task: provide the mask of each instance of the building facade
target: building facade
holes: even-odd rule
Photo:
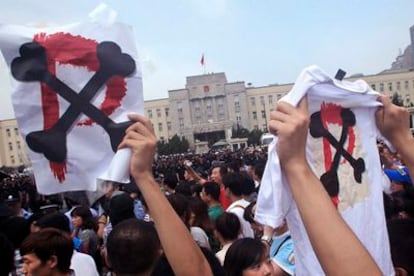
[[[21,138],[18,128],[17,121],[14,119],[0,121],[0,166],[4,166],[17,167],[21,165],[27,165],[29,159],[24,140]]]
[[[273,85],[258,87],[247,87],[244,82],[228,82],[225,73],[213,73],[203,75],[187,77],[185,88],[169,91],[169,97],[165,99],[146,101],[144,105],[145,113],[151,120],[158,138],[166,140],[176,134],[189,140],[191,146],[200,141],[208,141],[210,144],[220,139],[230,139],[232,128],[243,127],[250,130],[259,129],[266,132],[269,114],[274,108],[277,101],[292,89],[293,84]],[[375,90],[391,97],[394,93],[398,93],[403,100],[405,106],[411,106],[414,101],[414,70],[401,70],[397,71],[388,71],[375,75],[352,77],[345,79],[350,82],[359,79],[363,79]]]
[[[266,132],[270,113],[274,108],[277,101],[292,89],[293,84],[273,85],[258,87],[245,86],[245,82],[228,82],[225,73],[214,73],[202,75],[186,77],[186,84],[184,88],[169,91],[169,98],[145,101],[144,106],[145,114],[153,124],[157,139],[166,141],[175,135],[186,138],[190,142],[190,146],[194,149],[197,144],[202,145],[211,144],[221,139],[230,139],[233,129],[238,127],[250,130],[259,129]],[[375,75],[352,77],[345,80],[352,81],[363,78],[373,89],[390,97],[395,93],[399,94],[403,100],[405,106],[413,106],[414,100],[414,70],[402,70],[398,71],[388,71]],[[28,164],[29,160],[25,144],[19,133],[17,123],[15,119],[0,121],[0,166],[11,166],[15,167]],[[414,115],[414,108],[410,108],[410,112]]]

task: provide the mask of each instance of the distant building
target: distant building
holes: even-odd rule
[[[243,127],[249,130],[258,129],[267,132],[267,118],[278,100],[292,89],[293,84],[272,85],[260,87],[246,86],[244,81],[228,82],[225,73],[212,73],[208,74],[187,77],[185,88],[169,91],[169,98],[157,100],[146,101],[144,105],[145,113],[153,123],[157,137],[161,140],[167,140],[176,134],[181,137],[186,137],[192,147],[196,147],[198,142],[207,141],[211,144],[221,139],[227,139],[231,137],[232,129],[239,127]],[[406,106],[411,106],[414,101],[414,71],[406,70],[395,70],[367,76],[360,74],[352,76],[345,80],[354,81],[358,79],[364,79],[373,89],[386,95],[391,96],[396,92],[401,96]]]
[[[410,27],[410,31],[411,45],[411,66],[412,64],[411,68],[414,68],[414,25]]]
[[[414,25],[410,27],[410,37],[411,43],[405,49],[402,53],[400,52],[396,59],[392,64],[390,69],[386,70],[387,71],[394,71],[410,69],[414,69]]]
[[[16,167],[22,165],[27,165],[29,159],[25,144],[19,132],[17,122],[15,119],[9,119],[0,121],[0,166],[5,166]]]
[[[260,87],[246,86],[244,81],[228,82],[225,73],[214,73],[187,77],[185,88],[169,91],[169,98],[144,101],[145,116],[151,120],[158,139],[166,141],[175,135],[188,139],[192,148],[199,147],[205,147],[207,142],[211,144],[221,139],[227,139],[231,137],[233,129],[238,127],[250,130],[259,129],[265,132],[267,131],[268,118],[277,101],[292,89],[293,84],[278,84]],[[387,71],[379,74],[366,76],[359,74],[351,76],[345,80],[352,81],[363,79],[375,90],[391,97],[396,92],[402,97],[405,106],[411,106],[414,101],[414,70]],[[16,119],[0,121],[0,166],[11,166],[15,167],[28,164],[29,160],[25,144],[19,133]],[[414,115],[414,108],[410,108],[410,112]]]

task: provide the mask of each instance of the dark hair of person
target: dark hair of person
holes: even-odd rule
[[[191,193],[193,197],[196,196],[194,197],[200,198],[200,196],[202,189],[203,186],[201,184],[195,183],[197,184],[190,185]]]
[[[73,209],[71,213],[71,217],[78,216],[82,218],[82,224],[81,228],[84,229],[91,229],[95,231],[99,230],[98,229],[98,225],[96,220],[93,216],[89,208],[84,206],[78,206]]]
[[[188,182],[184,181],[182,181],[176,186],[175,191],[176,194],[180,194],[185,196],[187,197],[191,197],[192,195],[191,187],[190,186]]]
[[[120,222],[127,219],[134,218],[135,218],[134,209],[134,202],[132,198],[126,193],[122,192],[122,193],[114,196],[110,199],[109,206],[109,215],[111,223],[113,227],[117,225]]]
[[[255,192],[255,184],[253,179],[246,174],[248,173],[240,173],[242,181],[242,195],[248,196],[254,192]]]
[[[237,196],[241,196],[243,193],[243,179],[240,173],[229,173],[225,175],[224,175],[222,179],[224,186],[230,190],[233,195]]]
[[[35,223],[36,225],[36,223],[39,219],[45,215],[44,213],[40,212],[35,212],[37,213],[33,213],[27,220],[29,224],[29,226],[33,223]]]
[[[216,256],[209,249],[202,247],[200,247],[201,250],[208,262],[214,276],[224,276],[226,275],[224,270]],[[170,264],[169,264],[168,260],[165,255],[164,253],[158,261],[154,270],[152,274],[152,276],[171,276],[175,275]]]
[[[15,216],[9,218],[1,223],[0,228],[0,232],[3,232],[12,243],[15,249],[19,248],[22,242],[30,233],[30,225],[26,219],[22,217]]]
[[[234,241],[227,251],[223,266],[225,271],[228,276],[238,276],[242,275],[244,270],[255,265],[259,263],[268,252],[265,244],[259,240],[251,238],[245,238]]]
[[[263,162],[258,162],[258,163],[254,165],[254,172],[259,179],[262,179],[265,167],[265,163]]]
[[[45,215],[38,220],[37,219],[36,225],[41,228],[54,228],[70,234],[70,225],[69,220],[65,214],[59,213],[52,213]]]
[[[211,173],[213,169],[218,168],[219,168],[220,175],[222,176],[222,177],[228,173],[228,169],[226,165],[222,164],[212,164],[210,171],[210,173]]]
[[[175,193],[168,196],[167,197],[168,200],[171,205],[177,214],[183,221],[187,227],[189,227],[188,223],[189,219],[188,204],[188,199],[185,195]]]
[[[235,159],[231,161],[228,166],[230,170],[233,170],[231,171],[238,173],[236,172],[240,172],[240,170],[242,163],[240,159]]]
[[[158,259],[161,251],[161,245],[156,230],[152,224],[138,219],[132,218],[123,221],[113,228],[107,239],[107,253],[109,264],[113,271],[118,275],[134,275],[150,271],[154,266]]]
[[[207,182],[203,185],[204,193],[212,197],[215,201],[219,201],[220,191],[220,187],[218,183],[214,182]]]
[[[214,225],[213,224],[208,214],[208,207],[206,203],[200,199],[194,197],[189,200],[188,208],[190,213],[190,215],[194,215],[194,217],[193,224],[190,226],[196,226],[201,228],[207,233],[213,234]]]
[[[234,213],[226,212],[217,217],[215,221],[215,229],[223,238],[224,239],[229,241],[237,239],[239,234],[241,230],[241,226],[239,218]]]
[[[253,202],[252,202],[245,208],[244,212],[243,217],[247,222],[251,223],[255,223],[254,216],[254,214],[253,209],[256,204],[256,201],[255,201]]]
[[[165,174],[164,180],[164,184],[168,186],[170,188],[174,190],[176,187],[178,183],[178,181],[177,176],[173,173],[170,172],[170,173]]]
[[[12,244],[4,234],[0,232],[0,258],[1,262],[0,269],[0,275],[9,275],[10,272],[15,268],[14,265],[14,249]]]
[[[73,242],[69,235],[57,229],[51,228],[46,228],[31,234],[21,243],[20,252],[21,256],[32,253],[44,263],[48,260],[53,256],[56,256],[57,260],[57,267],[60,272],[65,273],[69,272],[70,268],[71,260],[74,248],[73,246]]]
[[[413,251],[414,243],[414,219],[392,219],[387,222],[387,227],[389,236],[391,255],[394,267],[399,267],[405,269],[409,275],[414,275],[414,249]]]

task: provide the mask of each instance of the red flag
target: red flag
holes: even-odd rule
[[[204,53],[203,52],[200,62],[203,67],[204,65]]]

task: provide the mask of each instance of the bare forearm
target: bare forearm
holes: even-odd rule
[[[325,273],[329,275],[380,275],[381,273],[378,267],[368,252],[342,218],[335,208],[319,180],[318,180],[305,162],[284,170],[299,211],[309,237],[311,243]]]
[[[408,135],[403,139],[399,141],[394,145],[397,149],[401,156],[405,164],[409,171],[411,179],[413,180],[414,176],[414,139],[411,135]]]
[[[150,215],[153,219],[164,251],[176,275],[211,275],[210,267],[200,249],[195,242],[187,228],[178,216],[160,190],[158,185],[150,174],[142,176],[140,179],[135,179],[147,203]],[[170,235],[174,232],[174,238]]]

